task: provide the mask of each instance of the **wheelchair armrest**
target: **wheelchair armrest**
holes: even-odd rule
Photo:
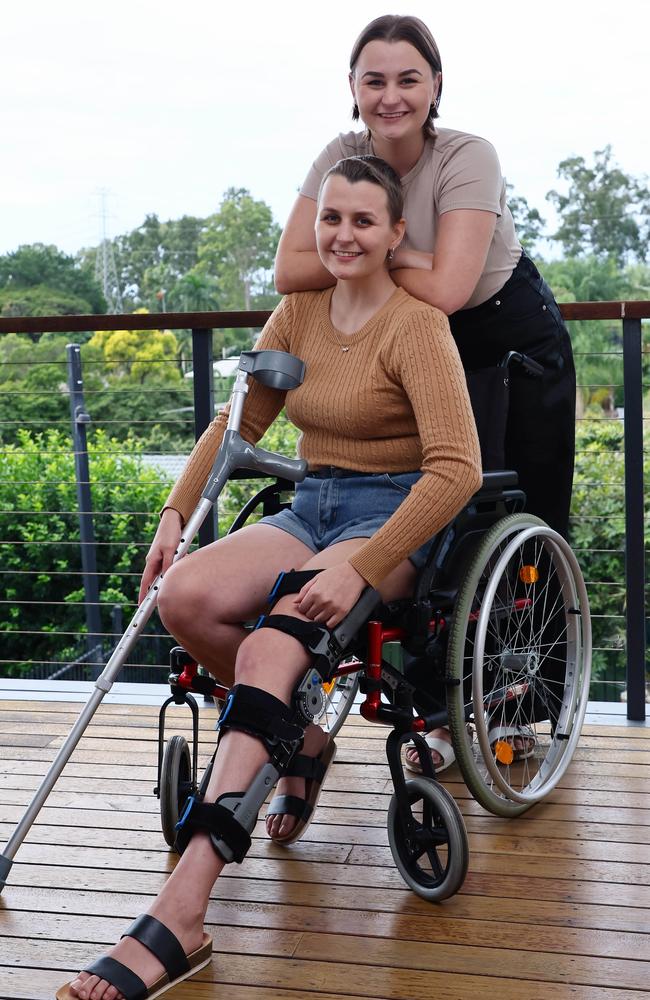
[[[512,470],[499,470],[495,471],[483,471],[483,482],[481,487],[474,497],[479,497],[484,493],[500,492],[506,489],[516,487],[518,483],[518,477],[516,471]]]
[[[369,585],[362,593],[359,599],[344,619],[332,631],[332,635],[343,650],[351,641],[359,630],[366,622],[381,603],[381,595]]]

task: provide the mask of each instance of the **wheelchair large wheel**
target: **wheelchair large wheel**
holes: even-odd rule
[[[453,798],[437,781],[427,777],[418,777],[406,781],[406,789],[415,826],[410,835],[405,831],[395,793],[390,802],[387,823],[390,848],[397,867],[408,886],[424,899],[435,902],[448,898],[459,890],[466,876],[469,858],[469,849],[466,830],[460,811]]]
[[[591,627],[587,594],[578,563],[565,540],[536,517],[520,513],[500,520],[481,540],[460,589],[455,606],[447,656],[448,699],[451,734],[458,763],[470,793],[487,809],[499,816],[516,816],[545,797],[563,776],[575,750],[587,706],[591,658]],[[521,751],[513,751],[512,728],[523,734]]]
[[[193,791],[191,758],[188,743],[182,735],[173,735],[166,745],[161,768],[160,793],[160,803],[161,823],[164,839],[169,846],[173,848],[176,838],[176,827],[184,802]]]
[[[339,731],[346,719],[354,702],[359,686],[359,673],[343,675],[324,685],[325,709],[319,723],[330,737],[334,737]]]

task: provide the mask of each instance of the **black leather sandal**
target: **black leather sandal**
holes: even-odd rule
[[[113,986],[128,1000],[152,1000],[195,973],[212,961],[212,939],[204,933],[202,946],[187,956],[175,935],[163,924],[154,917],[144,914],[138,917],[121,937],[131,937],[143,944],[158,960],[167,971],[149,987],[124,964],[108,956],[103,956],[82,971],[99,977]],[[55,1000],[79,1000],[70,990],[70,982],[57,991]]]
[[[275,844],[287,845],[296,842],[301,838],[312,820],[326,774],[336,755],[336,743],[330,739],[319,755],[315,757],[299,754],[293,758],[288,770],[282,777],[300,777],[306,780],[306,798],[292,795],[277,795],[271,800],[267,812],[267,817],[278,815],[288,815],[297,817],[298,821],[291,833],[284,836],[270,837]]]

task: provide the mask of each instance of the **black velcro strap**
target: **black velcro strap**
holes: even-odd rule
[[[267,810],[267,816],[282,815],[290,815],[295,817],[301,821],[306,822],[313,811],[313,807],[304,799],[296,796],[288,795],[278,795],[273,798],[270,803]]]
[[[320,569],[308,571],[281,571],[267,599],[271,609],[279,599],[288,594],[298,593],[306,583],[323,570]]]
[[[302,754],[297,754],[291,760],[283,776],[286,777],[298,777],[317,782],[321,784],[326,774],[327,769],[320,759],[316,757],[312,757]]]
[[[217,724],[217,729],[224,731],[230,728],[242,731],[259,738],[266,744],[276,745],[280,742],[301,742],[305,730],[289,721],[294,717],[292,711],[284,702],[260,688],[237,683],[229,692]]]
[[[103,956],[85,969],[84,971],[103,979],[118,990],[124,996],[125,1000],[145,1000],[149,991],[143,980],[122,963],[108,956]]]
[[[131,937],[138,941],[148,949],[164,967],[171,982],[189,971],[190,966],[183,948],[175,935],[163,924],[155,918],[147,914],[141,914],[125,932],[121,937]]]
[[[200,802],[193,798],[189,802],[181,819],[177,825],[179,845],[184,848],[194,832],[201,830],[209,833],[214,847],[216,841],[222,840],[232,852],[234,862],[241,863],[251,846],[251,838],[247,830],[241,826],[231,809],[219,804],[219,800],[211,804]]]
[[[331,633],[323,626],[311,621],[306,621],[287,615],[271,615],[267,616],[261,616],[255,628],[273,628],[297,639],[309,651],[311,645],[316,645],[324,638],[329,639]]]

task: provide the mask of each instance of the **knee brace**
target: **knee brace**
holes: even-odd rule
[[[271,628],[289,635],[298,640],[314,658],[313,665],[319,676],[321,682],[329,680],[332,669],[338,661],[342,648],[340,642],[336,641],[334,634],[324,626],[312,621],[307,621],[288,615],[261,614],[255,625],[255,630],[262,628]],[[322,571],[318,569],[309,571],[281,571],[268,597],[269,609],[271,611],[280,598],[289,594],[298,593],[306,583]]]
[[[203,802],[219,747],[219,742],[196,795],[189,798],[177,825],[176,849],[182,853],[196,830],[202,830],[209,834],[214,850],[228,863],[234,861],[240,864],[251,846],[251,835],[257,821],[259,810],[269,791],[286,771],[290,762],[303,745],[304,729],[294,711],[274,696],[258,688],[238,683],[229,693],[217,724],[220,736],[229,729],[244,732],[262,742],[271,759],[263,766],[246,791],[224,793],[212,804]]]

